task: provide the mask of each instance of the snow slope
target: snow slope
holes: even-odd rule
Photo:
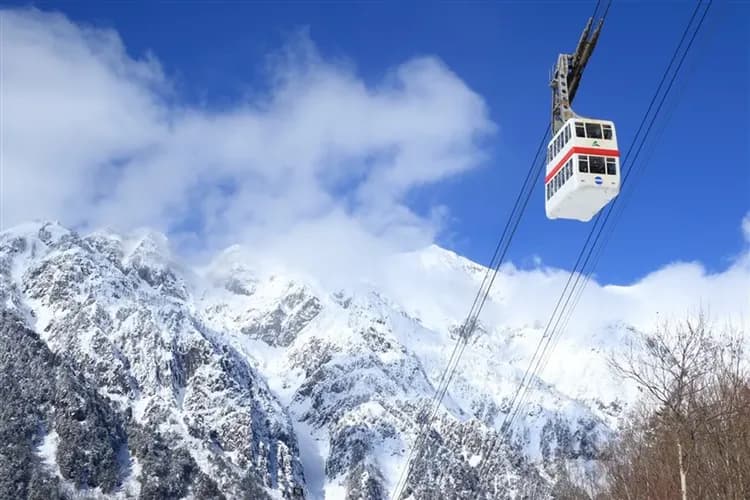
[[[176,481],[191,485],[182,495],[265,495],[282,498],[386,498],[391,494],[456,341],[456,336],[487,269],[436,246],[394,256],[375,282],[352,281],[347,287],[331,287],[325,279],[260,261],[240,246],[230,247],[202,268],[191,268],[175,258],[164,235],[146,231],[121,236],[104,230],[83,237],[58,224],[30,223],[0,233],[0,306],[29,329],[107,402],[113,414],[123,416],[124,439],[116,453],[126,444],[130,465],[118,488],[144,492],[173,485],[148,483],[155,451],[141,445],[146,435],[172,449],[171,461],[190,464],[191,476]],[[505,437],[499,432],[511,409],[510,403],[542,335],[558,294],[567,276],[556,270],[521,271],[509,265],[500,271],[475,333],[467,347],[407,486],[412,498],[498,498],[548,495],[561,460],[583,467],[595,459],[622,412],[637,394],[634,388],[611,375],[606,356],[623,348],[635,330],[649,326],[641,304],[638,317],[589,307],[591,296],[583,294],[581,310],[561,336],[545,370],[530,381],[527,401]],[[67,446],[64,439],[52,447],[53,428],[36,448],[47,465]],[[638,306],[632,287],[598,287],[595,292],[606,297],[621,296]],[[55,474],[66,486],[77,481],[61,472]],[[47,419],[61,410],[52,404]],[[107,496],[117,492],[99,488]]]

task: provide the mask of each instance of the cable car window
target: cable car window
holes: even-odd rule
[[[582,156],[579,156],[579,171],[583,173],[588,173],[588,157],[584,155],[580,155]]]
[[[585,130],[584,126],[582,122],[575,122],[576,134],[577,137],[585,138],[586,137]]]
[[[616,175],[616,162],[615,158],[606,158],[607,174],[610,175]]]
[[[602,139],[602,134],[601,125],[596,123],[586,123],[586,133],[588,138],[593,138]]]
[[[612,129],[610,125],[606,125],[601,126],[603,127],[603,133],[604,139],[609,140],[613,139],[612,138]]]
[[[605,174],[605,161],[604,157],[598,156],[589,156],[589,172],[596,174]]]
[[[565,134],[565,138],[564,140],[566,144],[569,141],[570,137],[570,131],[569,126],[570,125],[566,126],[564,133]]]

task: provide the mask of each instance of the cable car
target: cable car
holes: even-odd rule
[[[588,118],[576,114],[570,106],[576,94],[585,67],[596,45],[604,20],[600,20],[595,30],[591,33],[593,18],[589,18],[573,54],[559,54],[556,64],[552,71],[550,82],[552,90],[552,119],[551,128],[553,136],[547,150],[545,184],[545,211],[548,219],[569,219],[587,222],[609,202],[620,193],[620,165],[616,131],[613,121]]]
[[[545,183],[546,202],[545,209],[547,217],[551,219],[570,219],[587,222],[620,192],[620,177],[619,152],[615,127],[612,121],[575,117],[568,119],[548,144]]]

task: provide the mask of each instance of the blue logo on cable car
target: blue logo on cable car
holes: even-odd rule
[[[603,182],[603,181],[602,177],[598,176],[597,175],[594,179],[594,180],[597,185],[601,185]]]

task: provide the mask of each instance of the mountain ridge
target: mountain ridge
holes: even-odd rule
[[[125,415],[189,455],[199,472],[216,481],[216,490],[231,497],[260,489],[267,495],[313,498],[385,498],[393,487],[411,445],[423,405],[429,402],[462,318],[444,311],[429,319],[429,308],[416,302],[402,306],[385,291],[356,285],[350,290],[323,291],[319,283],[259,270],[237,246],[220,253],[212,263],[198,270],[177,262],[162,234],[146,231],[131,237],[98,230],[82,237],[58,224],[40,223],[20,226],[0,234],[0,303],[110,402],[114,413]],[[439,487],[446,498],[459,498],[473,487],[493,498],[530,489],[549,492],[557,474],[554,464],[559,457],[584,463],[593,460],[613,421],[622,403],[618,397],[598,404],[569,396],[554,385],[536,379],[528,414],[509,442],[499,439],[499,425],[538,329],[483,323],[447,396],[428,446],[435,456],[429,461],[421,460],[409,487],[415,498],[426,498]],[[396,260],[421,262],[422,270],[447,282],[461,275],[460,289],[470,289],[485,268],[434,245],[424,251],[398,256]],[[492,456],[482,456],[494,442],[500,442]]]

